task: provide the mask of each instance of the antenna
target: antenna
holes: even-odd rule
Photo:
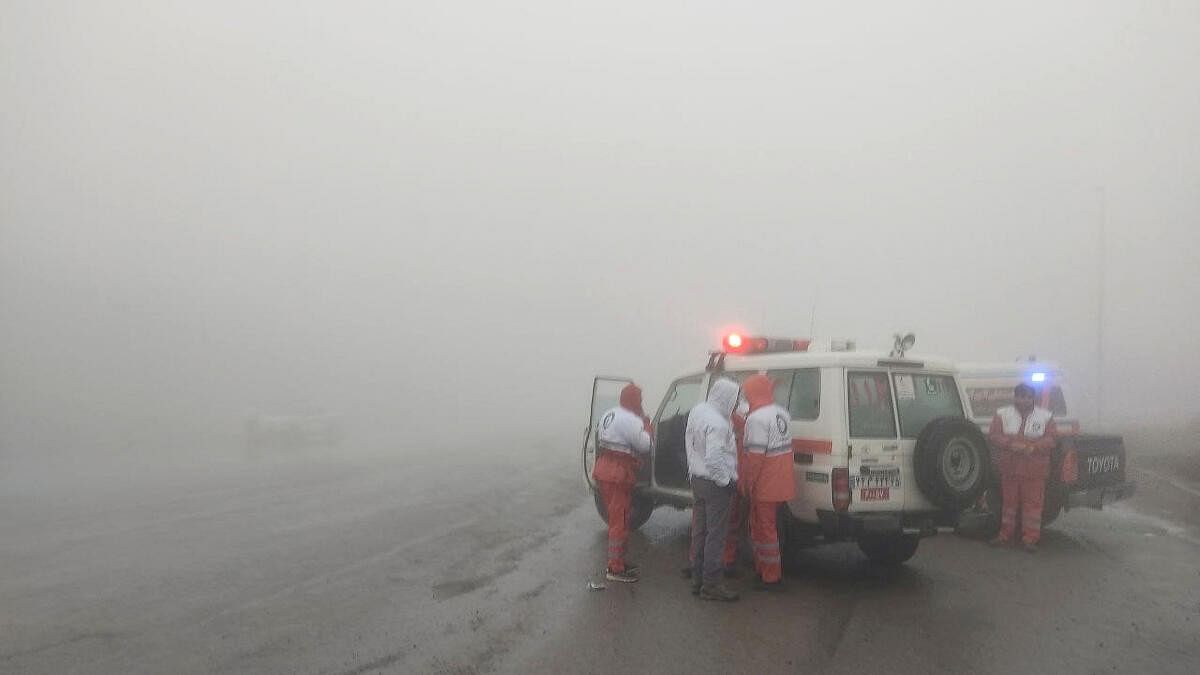
[[[811,339],[815,334],[815,316],[819,298],[820,286],[819,280],[815,288],[810,314],[810,325],[808,333],[808,337]]]

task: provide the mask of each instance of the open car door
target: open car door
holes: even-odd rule
[[[594,491],[595,487],[592,474],[596,459],[597,439],[597,424],[601,415],[607,410],[618,405],[621,390],[633,381],[627,378],[603,376],[594,377],[592,392],[589,421],[585,433],[582,453],[584,477],[588,487]]]

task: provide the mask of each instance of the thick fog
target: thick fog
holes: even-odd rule
[[[645,384],[650,407],[675,375],[700,368],[726,326],[769,334],[847,337],[882,348],[899,329],[917,333],[917,350],[967,360],[1009,360],[1031,354],[1063,364],[1085,423],[1095,423],[1102,383],[1104,427],[1158,420],[1179,425],[1195,417],[1200,291],[1200,5],[1194,2],[869,3],[827,7],[803,3],[539,2],[516,3],[4,2],[0,9],[0,440],[8,458],[162,451],[207,452],[240,444],[248,415],[327,412],[345,419],[348,448],[390,453],[487,452],[490,443],[577,452],[593,373],[628,375]]]

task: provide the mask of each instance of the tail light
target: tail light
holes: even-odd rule
[[[833,506],[836,511],[846,511],[850,507],[852,499],[850,484],[849,470],[846,468],[834,468],[831,475],[832,497]]]
[[[1062,460],[1060,478],[1061,482],[1066,485],[1074,485],[1078,480],[1078,456],[1075,447],[1069,447],[1065,452]]]

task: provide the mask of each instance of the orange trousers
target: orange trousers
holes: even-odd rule
[[[782,576],[781,555],[776,526],[776,517],[780,502],[754,501],[751,506],[750,523],[750,532],[753,545],[756,571],[764,582],[771,583],[780,581]]]
[[[1000,538],[1011,541],[1015,532],[1018,508],[1020,508],[1022,529],[1022,542],[1035,545],[1040,539],[1046,480],[1046,476],[1032,471],[1033,475],[1021,475],[1013,473],[1006,473],[1001,476],[1002,506]]]
[[[607,569],[611,572],[625,572],[625,549],[629,531],[628,522],[631,506],[633,485],[606,481],[596,481],[606,511],[608,527],[608,556]]]

